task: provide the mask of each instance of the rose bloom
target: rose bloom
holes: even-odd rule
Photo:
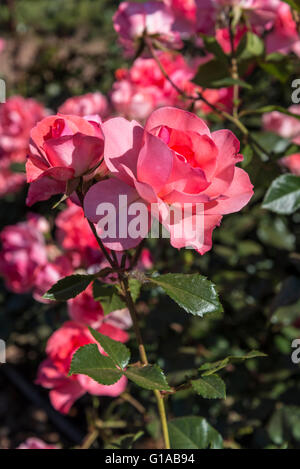
[[[68,99],[59,107],[58,111],[60,114],[71,115],[75,115],[83,117],[85,116],[98,115],[102,118],[108,117],[109,112],[109,105],[107,99],[103,94],[99,92],[91,93],[79,96],[72,97]]]
[[[213,229],[220,224],[223,215],[241,210],[249,201],[253,194],[252,185],[246,172],[235,165],[244,159],[239,153],[240,143],[230,130],[221,130],[211,133],[203,120],[188,112],[174,108],[161,108],[153,113],[148,120],[144,130],[138,123],[120,118],[111,119],[105,123],[103,127],[106,139],[105,152],[106,163],[113,178],[100,182],[90,188],[84,200],[85,215],[94,223],[101,222],[102,217],[96,213],[99,202],[109,202],[118,210],[121,195],[126,195],[128,207],[122,207],[122,213],[136,202],[142,202],[148,209],[153,207],[158,211],[153,215],[169,230],[172,246],[178,248],[190,246],[202,254],[211,249]],[[103,241],[106,246],[115,250],[122,250],[136,246],[147,233],[125,237],[116,232],[116,236],[106,237]],[[170,205],[181,208],[188,203],[191,211],[184,214],[185,229],[182,236],[178,236],[176,219],[167,217]],[[197,221],[200,225],[203,239],[191,235]],[[202,204],[203,213],[195,213],[196,204]],[[133,219],[133,215],[128,213],[128,225]],[[97,226],[101,235],[104,226]]]
[[[0,39],[0,53],[4,50],[5,46],[5,40],[1,38]]]
[[[32,129],[31,134],[29,158],[26,165],[27,179],[30,185],[26,204],[31,205],[37,201],[46,200],[54,194],[65,193],[67,182],[81,176],[92,177],[93,171],[106,172],[103,164],[99,167],[103,158],[104,138],[100,118],[95,116],[87,117],[56,115],[45,118]]]
[[[0,105],[0,159],[7,159],[10,161],[25,162],[29,146],[30,130],[35,126],[37,122],[44,118],[46,114],[44,107],[33,99],[26,99],[20,96],[15,96],[8,99],[5,103]]]
[[[85,291],[68,301],[68,312],[71,319],[81,324],[90,326],[95,329],[99,328],[103,324],[108,324],[121,329],[128,329],[132,324],[129,312],[126,308],[113,312],[105,316],[103,310],[101,303],[99,301],[95,301],[93,295],[93,290],[92,285],[90,285]]]
[[[61,279],[72,274],[74,270],[73,269],[72,264],[70,260],[67,256],[63,255],[58,255],[53,261],[37,267],[34,286],[33,291],[33,296],[36,301],[43,303],[47,303],[51,304],[53,302],[50,300],[46,300],[42,297],[47,291]]]
[[[171,10],[164,3],[157,1],[147,1],[143,3],[131,2],[122,2],[119,7],[113,18],[114,27],[119,36],[119,39],[126,52],[131,55],[138,48],[138,42],[145,34],[149,36],[154,36],[162,42],[172,43],[176,46],[180,44],[179,38],[179,34],[173,32],[173,26],[175,18]]]
[[[7,288],[16,293],[25,293],[31,291],[35,284],[37,271],[38,267],[45,265],[47,262],[47,253],[44,238],[41,232],[37,228],[35,219],[19,223],[15,225],[5,227],[0,235],[2,246],[0,254],[0,272],[4,279]]]
[[[83,209],[68,199],[67,204],[67,208],[60,213],[56,218],[55,222],[57,230],[56,231],[56,239],[59,244],[69,256],[72,260],[73,266],[75,268],[83,267],[84,268],[98,264],[103,260],[103,256],[100,251],[99,246],[84,215]]]
[[[175,16],[175,22],[173,26],[173,30],[181,33],[185,37],[189,36],[195,32],[196,20],[196,5],[195,0],[164,0],[164,3],[171,9]]]
[[[19,445],[17,449],[22,450],[27,450],[25,449],[34,450],[49,450],[53,449],[55,450],[60,448],[56,445],[53,445],[45,443],[44,441],[38,438],[32,437],[33,438],[29,438]]]
[[[293,52],[300,57],[300,36],[297,27],[296,23],[293,18],[291,9],[289,5],[283,2],[281,2],[277,10],[277,14],[274,28],[271,32],[266,39],[266,47],[267,53],[279,52],[283,54],[288,54],[289,52]]]
[[[15,173],[10,169],[10,165],[5,163],[6,164],[0,164],[0,197],[4,197],[4,196],[18,192],[23,187],[26,182],[26,177],[24,173]]]
[[[264,114],[263,119],[263,125],[265,130],[273,132],[284,138],[291,140],[294,144],[300,145],[300,120],[291,116],[286,115],[277,111]],[[300,105],[294,105],[289,108],[290,112],[294,114],[300,115]]]
[[[293,154],[285,157],[280,160],[280,164],[288,169],[289,171],[297,176],[300,176],[300,153],[296,153],[298,154]]]
[[[103,353],[102,349],[90,333],[87,327],[75,322],[67,322],[51,336],[48,342],[46,350],[48,357],[41,365],[38,372],[37,383],[50,390],[50,400],[54,408],[63,413],[67,414],[74,403],[78,399],[87,392],[93,395],[115,397],[121,394],[125,390],[127,382],[126,378],[122,377],[118,382],[110,386],[101,385],[87,376],[81,374],[77,375],[68,376],[72,357],[79,347],[92,343],[96,343],[99,347],[99,351]],[[128,334],[122,330],[107,324],[103,324],[97,330],[101,333],[108,336],[117,341],[124,342],[128,341]]]

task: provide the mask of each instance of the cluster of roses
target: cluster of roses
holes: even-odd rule
[[[132,54],[145,34],[164,44],[176,48],[182,48],[182,39],[190,39],[195,38],[197,34],[215,35],[220,44],[226,51],[230,50],[230,39],[228,29],[227,9],[234,9],[234,17],[239,19],[236,41],[236,45],[245,33],[250,30],[265,36],[267,53],[277,52],[288,53],[292,51],[300,56],[300,45],[299,32],[297,28],[297,18],[293,17],[292,11],[287,3],[279,0],[163,0],[161,1],[147,1],[143,3],[131,2],[122,2],[114,18],[115,28],[119,35],[120,41],[128,54]]]
[[[16,293],[25,293],[32,292],[35,299],[40,302],[48,302],[42,298],[45,292],[61,278],[80,270],[94,272],[108,266],[99,251],[98,246],[80,207],[69,201],[67,208],[60,213],[56,219],[55,239],[51,240],[50,226],[45,218],[32,214],[28,214],[28,219],[13,226],[7,226],[1,233],[0,273],[4,278],[8,289]],[[126,383],[125,379],[110,387],[102,386],[82,375],[68,377],[69,366],[73,354],[79,346],[94,342],[93,337],[89,334],[88,325],[116,340],[124,342],[129,338],[125,330],[132,325],[127,309],[116,311],[104,317],[102,305],[93,299],[92,290],[90,286],[87,290],[68,302],[68,312],[70,319],[50,337],[47,347],[47,360],[40,365],[37,382],[50,390],[50,398],[53,405],[59,412],[67,413],[75,400],[87,392],[92,394],[114,396],[118,395],[125,389]],[[144,250],[141,260],[141,268],[152,267],[149,252]],[[111,278],[105,281],[115,281]]]

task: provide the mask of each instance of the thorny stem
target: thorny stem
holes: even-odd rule
[[[142,365],[144,366],[148,365],[148,360],[140,330],[136,311],[135,307],[130,291],[128,282],[128,278],[123,276],[121,280],[121,284],[125,297],[126,303],[130,312],[133,323],[133,325],[138,344],[139,352]],[[163,434],[165,445],[165,449],[170,449],[170,442],[164,400],[159,390],[155,390],[154,392],[157,402],[158,408]]]
[[[238,66],[236,58],[234,41],[235,37],[235,29],[232,20],[232,8],[230,13],[229,20],[229,30],[231,50],[231,75],[234,80],[238,80],[239,78]],[[238,118],[239,100],[239,85],[235,84],[233,88],[233,115],[237,120]]]
[[[225,111],[219,107],[211,103],[204,97],[202,93],[198,91],[196,96],[189,95],[183,90],[178,87],[169,76],[160,61],[156,53],[152,44],[151,40],[146,39],[146,43],[151,54],[158,66],[163,75],[177,92],[185,99],[194,102],[201,101],[205,103],[211,109],[217,114],[233,123],[243,134],[245,138],[250,140],[257,148],[266,155],[271,156],[256,140],[240,120],[238,116],[233,116]]]

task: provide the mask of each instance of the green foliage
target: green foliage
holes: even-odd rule
[[[101,345],[103,349],[108,355],[117,367],[124,369],[128,365],[130,358],[130,350],[126,346],[121,343],[114,340],[107,336],[102,334],[91,328],[89,328],[91,333],[97,342]]]
[[[125,303],[121,298],[116,286],[114,285],[109,285],[98,282],[100,281],[95,281],[93,285],[93,291],[94,299],[100,302],[103,308],[104,314],[106,315],[114,311],[125,308]]]
[[[169,391],[170,388],[162,371],[157,365],[149,365],[141,367],[129,367],[125,373],[128,379],[129,379],[139,386],[145,389],[152,390]]]
[[[77,274],[66,277],[58,281],[43,297],[48,300],[65,301],[75,297],[85,290],[95,277],[94,275],[81,275]]]
[[[247,354],[242,356],[230,356],[225,358],[225,359],[212,363],[206,363],[200,367],[199,371],[204,372],[202,376],[207,377],[212,375],[227,367],[230,363],[236,363],[255,358],[260,357],[265,357],[267,356],[263,353],[256,351],[252,351]]]
[[[265,197],[263,204],[263,208],[270,210],[278,214],[284,214],[289,215],[297,211],[300,207],[300,177],[290,174],[285,174],[274,180]]]
[[[204,418],[198,417],[183,417],[169,421],[169,430],[172,449],[223,449],[222,437]]]
[[[202,397],[208,399],[226,399],[226,387],[224,382],[219,376],[215,375],[210,376],[204,376],[201,378],[196,380],[192,380],[191,382],[193,390]]]
[[[209,313],[221,313],[223,309],[219,301],[218,295],[213,284],[204,277],[200,275],[196,274],[185,275],[181,274],[166,274],[150,278],[151,282],[158,285],[163,288],[166,293],[180,306],[187,312],[194,315],[202,317]]]

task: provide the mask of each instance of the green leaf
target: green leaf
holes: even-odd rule
[[[253,156],[254,153],[252,148],[250,145],[246,145],[243,150],[242,153],[244,157],[244,159],[242,163],[241,164],[242,167],[245,168],[251,163]]]
[[[107,336],[102,334],[91,328],[88,328],[93,336],[102,347],[114,363],[114,364],[123,369],[128,365],[130,358],[130,351],[125,345],[120,342],[114,340]]]
[[[58,281],[43,297],[44,299],[60,301],[66,301],[77,296],[87,288],[90,283],[94,280],[95,276],[93,275],[80,275],[76,274],[64,278]]]
[[[117,382],[122,376],[122,372],[116,368],[114,363],[110,358],[100,354],[97,344],[89,344],[78,349],[75,353],[72,359],[69,375],[78,374],[83,374],[88,376],[103,385],[111,385]]]
[[[103,284],[96,280],[93,285],[93,294],[95,301],[99,301],[101,303],[105,315],[117,310],[124,309],[126,306],[122,299],[120,297],[116,285],[107,285]]]
[[[294,10],[299,11],[300,11],[300,4],[299,0],[283,0],[283,1],[291,6]]]
[[[247,32],[241,40],[237,49],[236,54],[238,61],[243,61],[248,60],[262,56],[264,52],[264,42],[260,37],[255,34],[251,32]]]
[[[270,420],[267,427],[268,432],[271,439],[276,445],[281,445],[286,442],[290,442],[295,441],[299,443],[300,439],[300,408],[296,406],[291,406],[285,405],[277,410],[276,409]]]
[[[142,285],[141,284],[137,279],[132,279],[129,279],[129,288],[134,302],[136,302],[139,297]]]
[[[146,389],[151,390],[169,391],[170,389],[165,376],[159,366],[155,365],[148,365],[143,367],[132,367],[128,368],[124,374],[132,381],[139,386]]]
[[[246,360],[261,357],[267,357],[267,355],[261,352],[257,351],[252,351],[242,356],[229,356],[222,360],[216,362],[210,363],[206,363],[199,368],[199,371],[204,371],[203,375],[202,373],[202,378],[206,376],[208,376],[212,375],[225,368],[231,363],[237,362],[242,362]]]
[[[230,73],[229,68],[220,63],[218,60],[214,59],[200,66],[196,76],[193,81],[198,85],[205,88],[220,88],[219,81],[226,78],[230,78]],[[215,82],[217,83],[215,86]]]
[[[222,306],[219,301],[218,295],[216,291],[213,283],[209,281],[204,277],[198,274],[166,274],[150,278],[151,282],[162,287],[169,296],[180,306],[187,312],[197,316],[203,317],[206,313],[221,313],[223,310]]]
[[[205,376],[199,379],[191,381],[192,387],[195,392],[204,398],[209,399],[226,399],[226,387],[224,381],[217,375],[213,375],[209,376]]]
[[[278,214],[283,214],[288,215],[293,213],[300,208],[300,177],[290,174],[286,174],[281,176],[274,180],[265,197],[262,207]]]
[[[141,431],[136,434],[129,434],[123,435],[119,438],[109,443],[105,446],[105,449],[117,449],[121,450],[128,449],[132,449],[135,442],[141,438],[144,434],[144,433],[145,432]]]
[[[204,418],[192,416],[194,417],[183,417],[172,420],[168,423],[171,445],[172,449],[223,449],[223,442],[222,437]]]
[[[274,324],[281,324],[285,326],[293,324],[299,317],[300,305],[300,299],[299,301],[293,304],[279,307],[272,316],[271,321]]]
[[[249,114],[262,114],[269,113],[275,111],[279,112],[286,115],[294,118],[298,120],[300,120],[300,115],[289,111],[289,110],[281,106],[277,105],[268,105],[261,108],[245,111],[244,115]]]
[[[222,88],[231,87],[235,85],[237,85],[243,88],[252,90],[252,86],[240,79],[235,79],[230,77],[226,77],[226,78],[221,79],[213,82],[214,88]]]
[[[229,62],[228,60],[228,56],[227,56],[222,48],[219,43],[214,36],[203,36],[203,39],[206,51],[207,51],[213,54],[216,58],[217,59],[223,63],[228,66]]]

